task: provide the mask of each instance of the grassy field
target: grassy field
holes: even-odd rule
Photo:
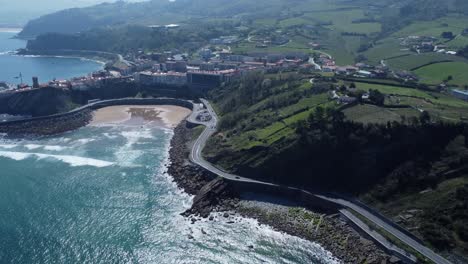
[[[421,82],[429,84],[440,84],[449,77],[447,76],[452,76],[453,80],[449,81],[449,84],[455,85],[462,86],[468,85],[468,63],[462,62],[446,62],[442,63],[438,63],[426,66],[416,70],[415,73],[421,78]]]
[[[367,17],[362,9],[351,9],[349,10],[336,10],[317,13],[306,13],[304,16],[319,22],[331,22],[333,25],[327,26],[329,29],[344,32],[351,32],[369,34],[373,33],[380,32],[382,26],[378,23],[353,23],[353,21]]]
[[[409,117],[414,116],[419,116],[419,111],[427,111],[436,119],[448,121],[459,121],[468,118],[468,102],[456,98],[447,94],[432,92],[428,92],[420,90],[402,87],[398,87],[386,85],[379,85],[355,82],[356,86],[359,89],[366,91],[373,89],[378,90],[384,94],[389,95],[386,100],[385,104],[390,105],[407,105],[413,107],[413,109],[388,109],[388,108],[376,110],[373,117],[372,111],[365,112],[365,109],[369,110],[370,108],[355,110],[350,110],[352,114],[350,117],[354,120],[361,121],[371,120],[377,120],[385,114],[383,113],[397,115]],[[393,121],[395,117],[389,116],[386,117],[388,121]],[[364,111],[361,113],[364,117],[360,120],[359,117],[359,111]]]
[[[367,91],[371,89],[379,90],[381,92],[385,94],[392,95],[400,95],[405,96],[418,97],[428,99],[435,99],[432,95],[427,92],[415,89],[412,89],[403,87],[399,87],[387,85],[372,84],[356,82],[356,87],[361,90]]]
[[[431,52],[431,53],[414,54],[412,55],[399,57],[391,59],[386,60],[387,65],[393,69],[406,70],[410,71],[423,66],[431,63],[451,61],[465,61],[467,60],[457,56],[438,53]]]
[[[393,38],[388,38],[377,42],[373,47],[366,51],[362,53],[368,59],[369,63],[376,65],[380,64],[380,61],[399,56],[415,54],[409,50],[404,48],[405,47],[400,46],[400,40]]]
[[[277,22],[277,20],[276,19],[268,18],[264,18],[262,19],[258,19],[254,21],[255,26],[256,25],[263,26],[275,26]]]
[[[295,104],[279,109],[274,113],[270,110],[266,110],[262,113],[258,113],[255,115],[276,116],[280,116],[279,120],[270,124],[265,127],[259,127],[231,138],[230,143],[234,149],[241,150],[263,145],[269,145],[284,137],[290,137],[294,132],[294,125],[297,121],[306,119],[312,111],[314,111],[316,107],[320,105],[325,107],[334,105],[334,102],[330,102],[326,94],[318,94],[320,95],[315,95],[308,98],[304,98]],[[255,112],[263,102],[259,102],[259,103],[251,107],[251,111]]]
[[[279,23],[281,27],[288,27],[302,25],[308,24],[312,24],[312,22],[311,21],[301,17],[297,17],[299,18],[290,18],[280,21],[280,23]]]
[[[395,37],[404,37],[413,35],[422,36],[427,36],[440,37],[443,32],[452,32],[456,35],[461,33],[465,29],[468,24],[468,17],[455,14],[453,14],[436,20],[428,21],[422,21],[416,22],[402,29],[393,35]]]
[[[376,123],[385,124],[393,121],[400,122],[403,116],[409,117],[410,116],[419,116],[419,111],[412,109],[408,109],[404,112],[400,109],[393,109],[364,104],[365,105],[357,105],[351,108],[344,110],[344,113],[347,119],[352,120],[356,122],[367,123]]]
[[[265,48],[257,48],[256,43],[250,42],[245,41],[232,47],[233,52],[237,53],[260,52],[277,52],[275,53],[282,52],[295,52],[299,51],[305,53],[313,53],[312,49],[307,44],[311,41],[301,36],[296,36],[291,38],[289,43],[279,46],[269,46]]]
[[[468,36],[458,35],[454,38],[454,39],[446,43],[448,45],[456,50],[463,48],[467,46],[468,46]]]

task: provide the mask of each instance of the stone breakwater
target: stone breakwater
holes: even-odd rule
[[[292,201],[280,201],[275,197],[266,198],[254,193],[252,200],[251,193],[246,193],[231,183],[193,164],[188,160],[194,138],[192,129],[187,128],[187,124],[183,122],[174,131],[174,135],[171,141],[170,157],[171,161],[168,171],[180,188],[184,189],[189,194],[195,195],[192,207],[182,214],[190,218],[194,225],[200,218],[215,219],[210,213],[215,212],[221,212],[225,218],[234,218],[236,214],[249,218],[257,219],[259,223],[268,225],[279,231],[318,243],[344,263],[397,263],[399,260],[389,256],[371,241],[363,237],[344,220],[338,214],[318,209],[313,211],[304,209],[302,204],[296,204],[285,206],[280,204],[288,203]],[[274,202],[260,202],[265,200]]]
[[[51,135],[58,134],[77,129],[86,125],[92,120],[92,109],[84,109],[69,115],[59,116],[41,119],[33,119],[17,122],[10,122],[2,124],[0,122],[0,133],[5,133],[12,136],[32,135],[36,135],[40,136],[45,135]]]

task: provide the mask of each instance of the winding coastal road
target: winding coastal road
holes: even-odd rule
[[[389,250],[407,259],[407,260],[416,262],[416,258],[410,254],[388,242],[389,241],[362,221],[350,211],[356,212],[373,224],[391,234],[426,258],[437,264],[452,264],[447,260],[430,249],[423,245],[398,226],[383,216],[349,199],[332,197],[321,194],[315,194],[308,191],[292,187],[282,186],[283,187],[299,191],[305,194],[312,195],[319,198],[336,204],[341,206],[340,213],[351,221],[363,231]],[[279,186],[275,184],[251,179],[231,174],[220,169],[205,160],[202,155],[202,151],[210,137],[216,133],[218,120],[216,113],[208,101],[201,99],[206,108],[204,110],[202,105],[195,105],[192,114],[188,119],[189,122],[203,125],[206,127],[193,146],[190,155],[190,160],[194,163],[223,178],[228,179],[232,181],[247,182],[273,186]],[[211,120],[205,122],[199,121],[196,118],[201,111],[208,111],[211,116]]]

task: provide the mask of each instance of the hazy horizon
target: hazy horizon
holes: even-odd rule
[[[34,0],[21,0],[17,1],[5,0],[0,0],[0,26],[5,25],[12,25],[21,26],[25,24],[30,20],[49,13],[69,8],[90,6],[93,5],[106,2],[116,2],[116,0],[44,0],[40,1]],[[128,0],[125,2],[141,2],[146,0]]]

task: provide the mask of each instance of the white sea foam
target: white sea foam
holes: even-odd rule
[[[22,160],[26,159],[30,157],[34,157],[38,159],[53,159],[61,161],[68,164],[73,167],[83,166],[104,167],[110,166],[115,163],[111,162],[95,159],[76,156],[62,155],[56,155],[37,153],[14,152],[6,151],[0,151],[0,156],[16,160]]]
[[[23,146],[29,150],[35,150],[44,146],[41,145],[33,144],[27,144]]]
[[[135,166],[135,161],[142,156],[144,152],[140,150],[134,149],[134,147],[140,139],[150,139],[154,138],[152,134],[150,129],[145,129],[138,131],[122,131],[121,134],[126,140],[126,144],[121,147],[115,152],[115,156],[119,165],[126,166]]]
[[[111,139],[115,139],[119,137],[116,135],[112,135],[109,133],[104,133],[101,135],[103,135],[107,138]]]
[[[90,143],[96,140],[92,138],[85,138],[87,139],[82,139],[76,140],[72,142],[71,143],[71,144],[76,145],[85,145]]]
[[[11,149],[16,147],[19,145],[7,144],[0,144],[0,148],[7,149]]]
[[[121,135],[129,140],[133,140],[135,139],[137,140],[141,138],[150,139],[154,138],[154,137],[151,132],[151,130],[147,128],[148,129],[145,129],[137,131],[122,131]]]
[[[53,151],[61,151],[67,148],[67,147],[52,145],[46,145],[45,147],[44,145],[44,150]]]
[[[6,51],[4,52],[0,52],[0,55],[5,55],[14,54],[14,51]]]
[[[23,160],[31,156],[31,154],[30,153],[14,152],[0,151],[0,157],[4,157],[19,161],[19,160]]]

